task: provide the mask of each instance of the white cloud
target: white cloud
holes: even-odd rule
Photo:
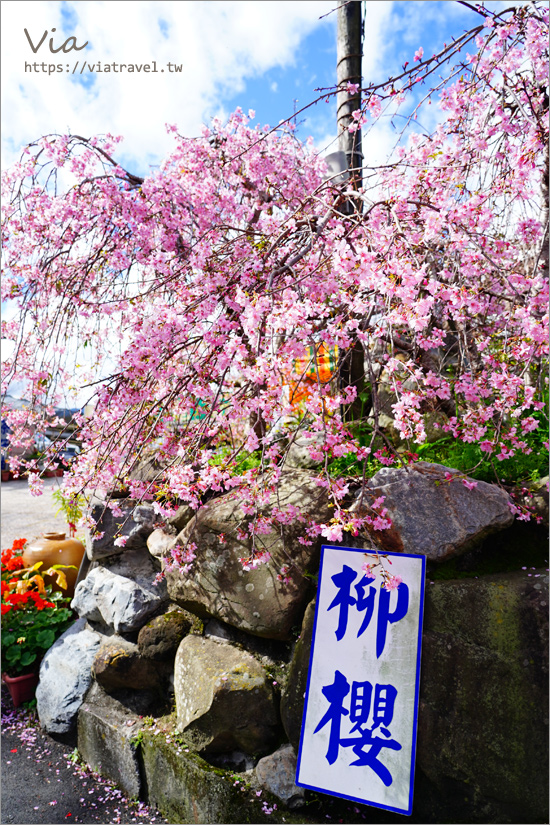
[[[8,0],[3,5],[2,37],[3,151],[4,164],[15,161],[21,146],[44,133],[68,131],[89,135],[108,131],[125,136],[124,154],[143,164],[157,162],[171,145],[163,124],[177,123],[182,134],[199,134],[201,123],[223,108],[223,98],[243,89],[246,78],[258,76],[273,67],[292,65],[301,40],[319,24],[319,17],[334,8],[330,0],[292,2],[224,0],[177,2],[173,0],[139,0],[130,4],[119,0],[83,0],[77,3],[45,0],[22,3]],[[85,73],[81,76],[94,81],[85,88],[71,73],[76,60],[89,64],[124,63],[142,64],[156,62],[158,73]],[[69,35],[74,35],[79,45],[89,40],[89,46],[78,52],[52,54],[49,49],[50,36],[57,49]],[[64,71],[50,74],[25,72],[25,62],[61,65]],[[26,28],[36,46],[45,31],[49,33],[36,55],[32,52],[22,29]],[[180,72],[169,72],[168,62],[182,67]]]
[[[213,116],[228,113],[223,101],[244,90],[248,78],[259,77],[271,68],[295,66],[301,41],[318,26],[328,23],[319,19],[335,9],[336,0],[186,0],[138,0],[130,4],[124,0],[80,0],[74,3],[57,0],[3,0],[2,29],[3,163],[8,165],[17,158],[21,147],[45,133],[69,131],[87,136],[107,132],[124,135],[123,154],[125,163],[132,163],[135,171],[145,173],[149,164],[158,163],[173,143],[165,131],[165,122],[177,123],[181,134],[198,135],[201,124]],[[367,81],[383,70],[387,25],[395,3],[367,1],[363,69]],[[79,74],[84,60],[88,65],[157,63],[157,73],[100,72]],[[310,130],[318,140],[333,131],[331,106],[308,116]],[[72,34],[79,45],[90,42],[84,50],[53,54],[49,50],[50,36],[56,49]],[[25,71],[25,63],[61,65],[63,71],[50,74]],[[24,32],[26,27],[35,45],[48,33],[37,54],[33,54]],[[168,62],[181,68],[181,72],[169,71]],[[70,74],[78,59],[77,75]],[[328,19],[336,25],[335,11]]]

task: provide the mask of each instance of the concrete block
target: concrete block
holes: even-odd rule
[[[245,781],[235,783],[235,775],[212,766],[193,753],[186,753],[183,746],[169,737],[155,735],[154,731],[144,731],[142,743],[142,758],[148,803],[161,811],[170,822],[178,823],[221,823],[265,822],[269,821],[256,797],[243,790]]]
[[[95,685],[78,712],[78,749],[81,756],[91,769],[115,782],[130,798],[137,798],[141,790],[141,778],[137,752],[139,745],[139,733],[144,725],[138,716],[102,691]]]

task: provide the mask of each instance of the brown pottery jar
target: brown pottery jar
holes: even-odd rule
[[[85,551],[84,545],[76,539],[66,538],[66,534],[61,532],[47,532],[41,537],[33,540],[24,547],[22,555],[26,567],[30,567],[40,561],[44,562],[38,572],[39,574],[54,565],[73,565],[75,569],[63,569],[67,579],[67,590],[62,588],[55,584],[55,578],[50,576],[45,577],[46,582],[52,584],[54,589],[71,598],[74,596],[74,590],[79,568]]]

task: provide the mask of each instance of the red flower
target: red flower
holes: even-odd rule
[[[11,605],[3,603],[1,605],[1,615],[4,615],[12,609]]]
[[[1,557],[2,567],[5,567],[9,570],[19,569],[25,566],[19,554],[14,559],[14,554],[20,552],[26,543],[27,539],[21,538],[19,539],[15,539],[11,548],[2,550]]]
[[[30,592],[28,595],[32,598],[37,609],[38,610],[43,610],[45,607],[50,605],[51,603],[44,601],[38,593],[34,592]]]
[[[32,599],[37,610],[42,610],[48,607],[56,607],[53,603],[43,599],[40,594],[34,591],[30,591],[25,594],[26,597]]]
[[[22,550],[27,541],[26,538],[15,539],[12,546],[12,550],[15,552]]]
[[[6,562],[4,566],[8,571],[12,571],[25,568],[24,562],[21,556],[16,556],[18,557],[11,558]]]
[[[28,603],[29,597],[31,594],[27,592],[23,594],[17,593],[13,593],[7,596],[6,597],[5,601],[10,603],[11,605],[15,606],[19,604],[24,604]]]

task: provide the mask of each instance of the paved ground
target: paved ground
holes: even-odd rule
[[[24,708],[14,709],[7,688],[2,684],[1,766],[2,801],[0,822],[11,825],[60,825],[66,823],[165,823],[165,818],[141,804],[128,801],[119,790],[79,764],[74,753],[74,742],[64,744],[41,732],[35,713]],[[29,540],[55,529],[69,531],[62,516],[56,516],[57,506],[50,495],[59,486],[59,479],[45,479],[44,494],[39,497],[30,496],[27,481],[10,481],[1,484],[1,548],[10,547],[14,539],[23,537]]]
[[[2,756],[1,783],[2,789],[1,822],[7,825],[59,825],[69,823],[167,823],[166,819],[142,803],[127,800],[119,790],[80,764],[74,751],[74,744],[62,744],[40,731],[35,714],[23,708],[14,709],[6,687],[2,685]]]
[[[44,479],[43,495],[36,497],[31,495],[26,480],[14,480],[0,483],[0,521],[1,547],[6,548],[11,546],[15,538],[25,537],[29,540],[40,536],[45,532],[59,530],[68,532],[68,528],[63,515],[55,515],[58,506],[52,498],[52,494],[60,485],[61,479],[57,478]]]

